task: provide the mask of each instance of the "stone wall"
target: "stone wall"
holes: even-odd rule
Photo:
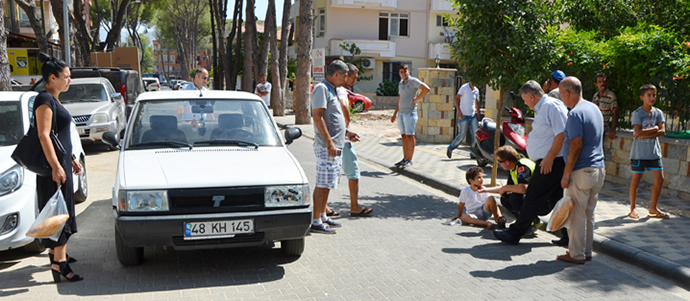
[[[418,119],[415,136],[418,142],[431,143],[450,143],[453,139],[455,119],[454,107],[455,83],[455,79],[456,69],[426,68],[419,68],[419,79],[430,87],[430,91],[423,100],[418,103]]]

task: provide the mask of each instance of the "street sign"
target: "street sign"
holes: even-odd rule
[[[317,49],[313,49],[312,52],[312,65],[315,66],[321,66],[321,67],[325,66],[325,48],[319,48]]]
[[[324,67],[322,66],[314,66],[313,69],[313,80],[316,84],[317,83],[324,79]]]

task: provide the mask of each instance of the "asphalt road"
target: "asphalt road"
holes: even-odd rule
[[[456,196],[446,194],[367,162],[360,162],[362,173],[360,196],[362,205],[374,208],[373,216],[365,218],[350,218],[347,182],[343,177],[341,187],[330,193],[329,204],[343,215],[338,220],[344,224],[336,235],[313,235],[308,237],[304,254],[298,259],[284,258],[277,246],[236,250],[176,251],[171,248],[146,248],[146,259],[140,266],[124,268],[118,263],[115,253],[113,231],[113,217],[110,200],[118,154],[99,147],[87,146],[87,169],[90,187],[89,200],[77,206],[79,231],[70,241],[68,253],[79,260],[72,268],[87,279],[83,282],[52,284],[46,252],[38,255],[16,251],[0,252],[0,296],[5,300],[55,300],[59,299],[118,300],[303,300],[337,299],[343,300],[393,299],[397,300],[496,299],[513,300],[556,299],[644,300],[649,299],[690,300],[690,293],[661,278],[606,256],[595,254],[593,261],[581,266],[555,261],[556,255],[563,253],[565,249],[551,245],[547,234],[524,240],[517,247],[499,244],[486,229],[467,226],[445,226],[440,224],[457,211]],[[289,146],[302,165],[312,184],[315,174],[314,157],[310,139],[301,138]]]

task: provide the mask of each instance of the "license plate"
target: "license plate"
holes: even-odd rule
[[[209,222],[188,222],[184,223],[184,227],[185,233],[184,232],[185,239],[202,238],[208,238],[231,237],[238,234],[250,234],[254,233],[254,223],[253,219],[245,219],[243,220],[215,221]]]

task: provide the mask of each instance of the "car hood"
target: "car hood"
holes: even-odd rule
[[[94,102],[72,103],[68,103],[63,106],[69,111],[72,116],[81,115],[90,115],[100,111],[105,111],[108,106],[110,105],[110,101],[103,101],[99,102]]]
[[[242,147],[198,147],[191,150],[183,149],[126,150],[121,158],[121,172],[119,176],[126,189],[162,189],[243,186],[256,186],[307,183],[306,177],[296,159],[283,147],[262,147],[258,149]]]

